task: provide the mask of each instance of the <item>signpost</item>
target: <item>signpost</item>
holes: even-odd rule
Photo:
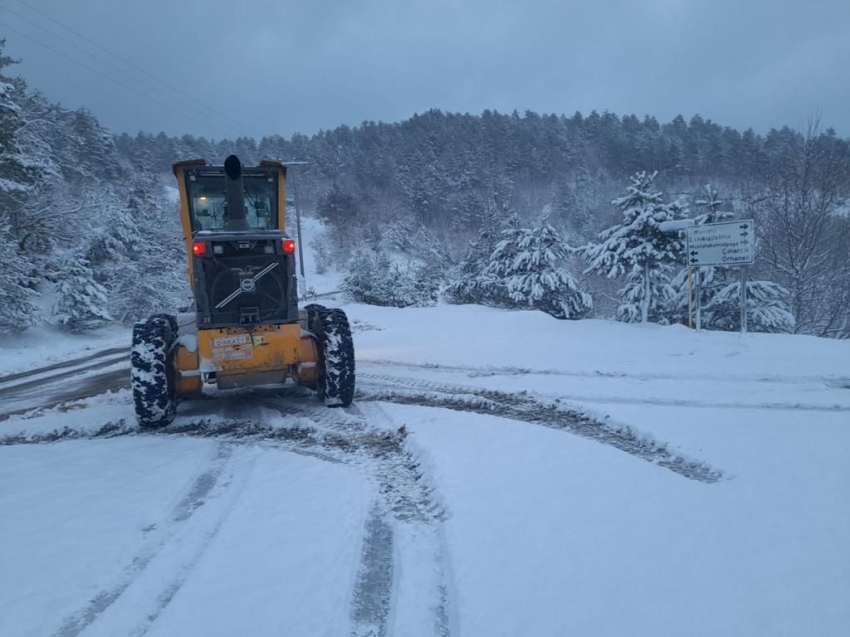
[[[687,228],[687,263],[689,267],[714,266],[739,266],[741,270],[740,298],[741,306],[741,329],[743,334],[747,331],[746,266],[755,262],[755,232],[753,219],[740,221],[695,225]],[[697,331],[701,329],[701,276],[697,276]]]
[[[726,222],[691,226],[688,230],[688,264],[695,267],[715,265],[730,266],[742,266],[754,263],[755,257],[755,240],[754,223],[751,219],[746,221]]]

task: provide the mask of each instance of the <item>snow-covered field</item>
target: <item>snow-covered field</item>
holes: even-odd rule
[[[836,636],[850,633],[850,343],[791,336],[696,333],[680,327],[627,325],[599,320],[563,322],[535,312],[509,312],[473,306],[397,309],[350,305],[358,364],[358,398],[350,410],[326,410],[305,390],[252,391],[181,405],[175,424],[154,434],[137,431],[128,387],[126,328],[72,339],[47,327],[0,343],[0,637],[185,635],[622,636]],[[322,294],[338,288],[339,273],[319,274],[308,250],[306,284]],[[319,233],[318,222],[305,220],[305,238]]]
[[[359,399],[351,410],[325,410],[303,391],[257,392],[184,404],[174,425],[155,435],[137,432],[127,389],[5,418],[0,425],[0,635],[409,635],[841,635],[850,633],[850,464],[850,344],[803,337],[696,333],[677,327],[637,326],[601,321],[561,322],[535,312],[507,312],[471,306],[400,310],[348,305],[356,333]]]

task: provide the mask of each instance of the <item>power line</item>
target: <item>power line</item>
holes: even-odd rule
[[[54,38],[89,56],[97,62],[102,62],[123,76],[135,82],[140,80],[131,76],[123,69],[113,64],[108,60],[104,60],[73,42],[45,28],[37,23],[30,20],[7,6],[0,5],[0,9],[5,10],[27,23],[39,29]],[[162,92],[158,87],[143,80],[142,83],[157,92],[168,100],[172,100],[174,98]],[[211,120],[208,123],[214,123],[216,127],[221,127],[218,123]],[[194,102],[191,106],[195,106]]]
[[[47,13],[33,6],[24,0],[16,0],[21,4],[75,35],[104,52],[123,62],[137,71],[161,84],[171,90],[193,101],[193,105],[196,101],[196,98],[190,94],[149,72],[136,64],[63,23]],[[244,127],[244,123],[239,122],[231,118],[226,114],[206,104],[194,104],[204,109],[211,113],[215,114],[230,124],[240,127]]]
[[[99,62],[105,64],[112,69],[132,81],[141,83],[153,90],[166,99],[173,101],[173,97],[165,93],[158,87],[145,80],[140,80],[131,76],[123,69],[117,66],[110,61],[102,59],[93,53],[81,47],[75,43],[47,29],[43,26],[31,20],[5,5],[0,5],[0,9],[7,11],[18,18],[42,31],[52,37]],[[208,123],[213,124],[221,130],[225,130],[220,124],[202,114],[197,114],[204,118],[208,119]],[[191,107],[195,108],[196,105],[193,100]],[[230,134],[234,134],[231,130]]]
[[[64,59],[70,61],[111,82],[133,93],[149,100],[161,106],[171,112],[179,114],[191,121],[196,122],[196,117],[188,114],[158,100],[143,92],[137,90],[103,73],[98,69],[77,60],[51,46],[24,32],[10,25],[0,21],[0,27],[4,28],[16,33],[21,36],[34,42],[58,55]]]

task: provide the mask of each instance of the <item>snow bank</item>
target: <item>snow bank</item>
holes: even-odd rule
[[[794,335],[703,332],[699,334],[683,326],[628,324],[603,320],[559,321],[540,312],[528,311],[507,311],[472,305],[398,309],[349,304],[345,309],[353,320],[372,325],[380,329],[356,334],[357,360],[384,360],[417,364],[523,368],[536,371],[547,370],[588,374],[725,380],[760,378],[771,379],[850,379],[850,342]]]

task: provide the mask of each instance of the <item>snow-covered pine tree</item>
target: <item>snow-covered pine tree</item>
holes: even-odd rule
[[[433,305],[437,302],[441,280],[440,274],[433,267],[410,264],[404,267],[392,262],[385,253],[372,254],[362,251],[354,256],[349,263],[348,269],[349,273],[343,281],[343,290],[356,302],[374,305],[394,307],[427,306]]]
[[[444,296],[447,302],[453,304],[480,304],[485,302],[489,283],[489,279],[484,275],[484,271],[490,261],[491,256],[502,238],[502,232],[518,223],[515,216],[506,219],[499,214],[494,205],[490,205],[484,215],[477,239],[471,242],[464,258],[455,270],[451,274],[449,283],[444,292]]]
[[[151,246],[148,239],[149,232],[143,228],[120,197],[109,189],[105,189],[91,200],[90,223],[83,249],[83,255],[93,271],[94,279],[107,290],[108,310],[115,320],[125,324],[146,316],[143,308],[139,308],[138,297],[147,293],[143,288],[150,284],[142,279],[144,275],[139,259],[146,258],[151,254]],[[153,290],[153,299],[160,294]]]
[[[0,333],[18,332],[38,323],[38,309],[31,300],[38,294],[33,288],[26,256],[19,251],[17,243],[12,236],[9,224],[0,216]]]
[[[4,73],[6,68],[18,62],[4,53],[5,39],[0,39],[0,204],[5,208],[8,204],[7,197],[27,192],[34,176],[30,172],[28,158],[22,153],[19,143],[19,132],[25,123],[22,114],[21,103],[25,98],[26,84],[21,78],[8,78]]]
[[[36,176],[27,156],[20,147],[19,136],[24,123],[20,105],[26,95],[26,85],[22,79],[6,77],[4,70],[17,61],[3,53],[6,41],[0,38],[0,332],[17,332],[39,323],[38,309],[31,301],[36,294],[35,283],[32,277],[33,267],[28,255],[20,248],[26,232],[26,226],[22,211],[25,200]]]
[[[126,205],[115,192],[108,188],[104,188],[100,191],[92,194],[86,204],[88,209],[85,248],[85,257],[90,263],[96,275],[100,275],[109,262],[124,260],[143,249],[143,230]]]
[[[747,322],[748,330],[756,332],[793,332],[795,324],[793,315],[789,310],[789,292],[774,282],[756,280],[747,282]],[[741,329],[740,298],[741,282],[734,282],[726,285],[719,290],[703,310],[705,326],[709,329],[728,331],[737,331]]]
[[[98,216],[107,222],[94,230],[85,252],[97,279],[108,290],[109,312],[117,321],[127,324],[159,312],[172,312],[189,297],[186,276],[186,256],[180,231],[177,212],[164,199],[161,185],[155,177],[147,173],[135,175],[132,181],[127,203],[118,202],[111,208],[102,206]],[[113,198],[104,198],[104,203]]]
[[[585,315],[592,307],[592,297],[579,289],[579,285],[565,267],[569,252],[561,236],[545,219],[540,226],[533,228],[510,228],[503,232],[503,238],[497,245],[483,273],[486,281],[486,299],[493,304],[509,307],[538,309],[560,319],[577,319]]]
[[[380,300],[380,305],[402,308],[416,305],[416,294],[413,273],[409,265],[405,270],[397,263],[393,263],[386,257],[385,265],[376,267],[376,286]]]
[[[36,132],[26,130],[27,123],[23,106],[27,100],[26,84],[22,78],[10,78],[5,75],[5,69],[18,61],[4,54],[5,39],[0,39],[0,222],[4,223],[6,235],[15,238],[17,251],[26,251],[27,237],[32,228],[25,210],[31,191],[42,175],[42,161],[49,152],[42,143],[37,147],[21,142],[39,138]]]
[[[718,190],[711,184],[707,184],[694,202],[696,207],[700,212],[694,219],[695,225],[699,225],[719,222],[730,219],[734,216],[733,212],[719,210],[724,202],[719,196]]]
[[[360,303],[373,304],[376,273],[375,261],[373,257],[365,251],[358,251],[350,261],[347,268],[348,274],[343,281],[342,288],[354,301]]]
[[[657,173],[639,172],[632,177],[626,195],[611,202],[623,213],[623,222],[600,232],[601,243],[591,243],[577,250],[589,262],[585,273],[596,272],[613,279],[626,275],[627,283],[620,291],[622,303],[617,312],[618,319],[629,322],[664,321],[663,311],[670,293],[669,281],[672,265],[683,258],[684,242],[677,234],[663,232],[658,228],[660,223],[684,218],[687,208],[678,202],[664,203],[662,194],[654,184]]]
[[[78,333],[88,331],[104,325],[112,319],[107,309],[108,301],[107,290],[94,279],[94,274],[88,261],[80,253],[74,253],[67,258],[62,269],[56,290],[57,296],[54,314],[59,324],[72,332]]]
[[[687,267],[681,269],[670,281],[664,312],[668,323],[688,324],[690,289],[693,285],[694,300],[696,296],[696,283],[697,269],[700,277],[700,285],[703,309],[717,290],[725,284],[725,268],[717,268],[713,266],[704,266],[693,270],[690,278]],[[720,276],[719,282],[714,278]]]
[[[437,268],[427,264],[414,268],[410,268],[410,273],[412,282],[410,300],[412,306],[419,307],[424,307],[436,305],[439,299],[440,294],[440,290],[443,280],[442,272]]]

